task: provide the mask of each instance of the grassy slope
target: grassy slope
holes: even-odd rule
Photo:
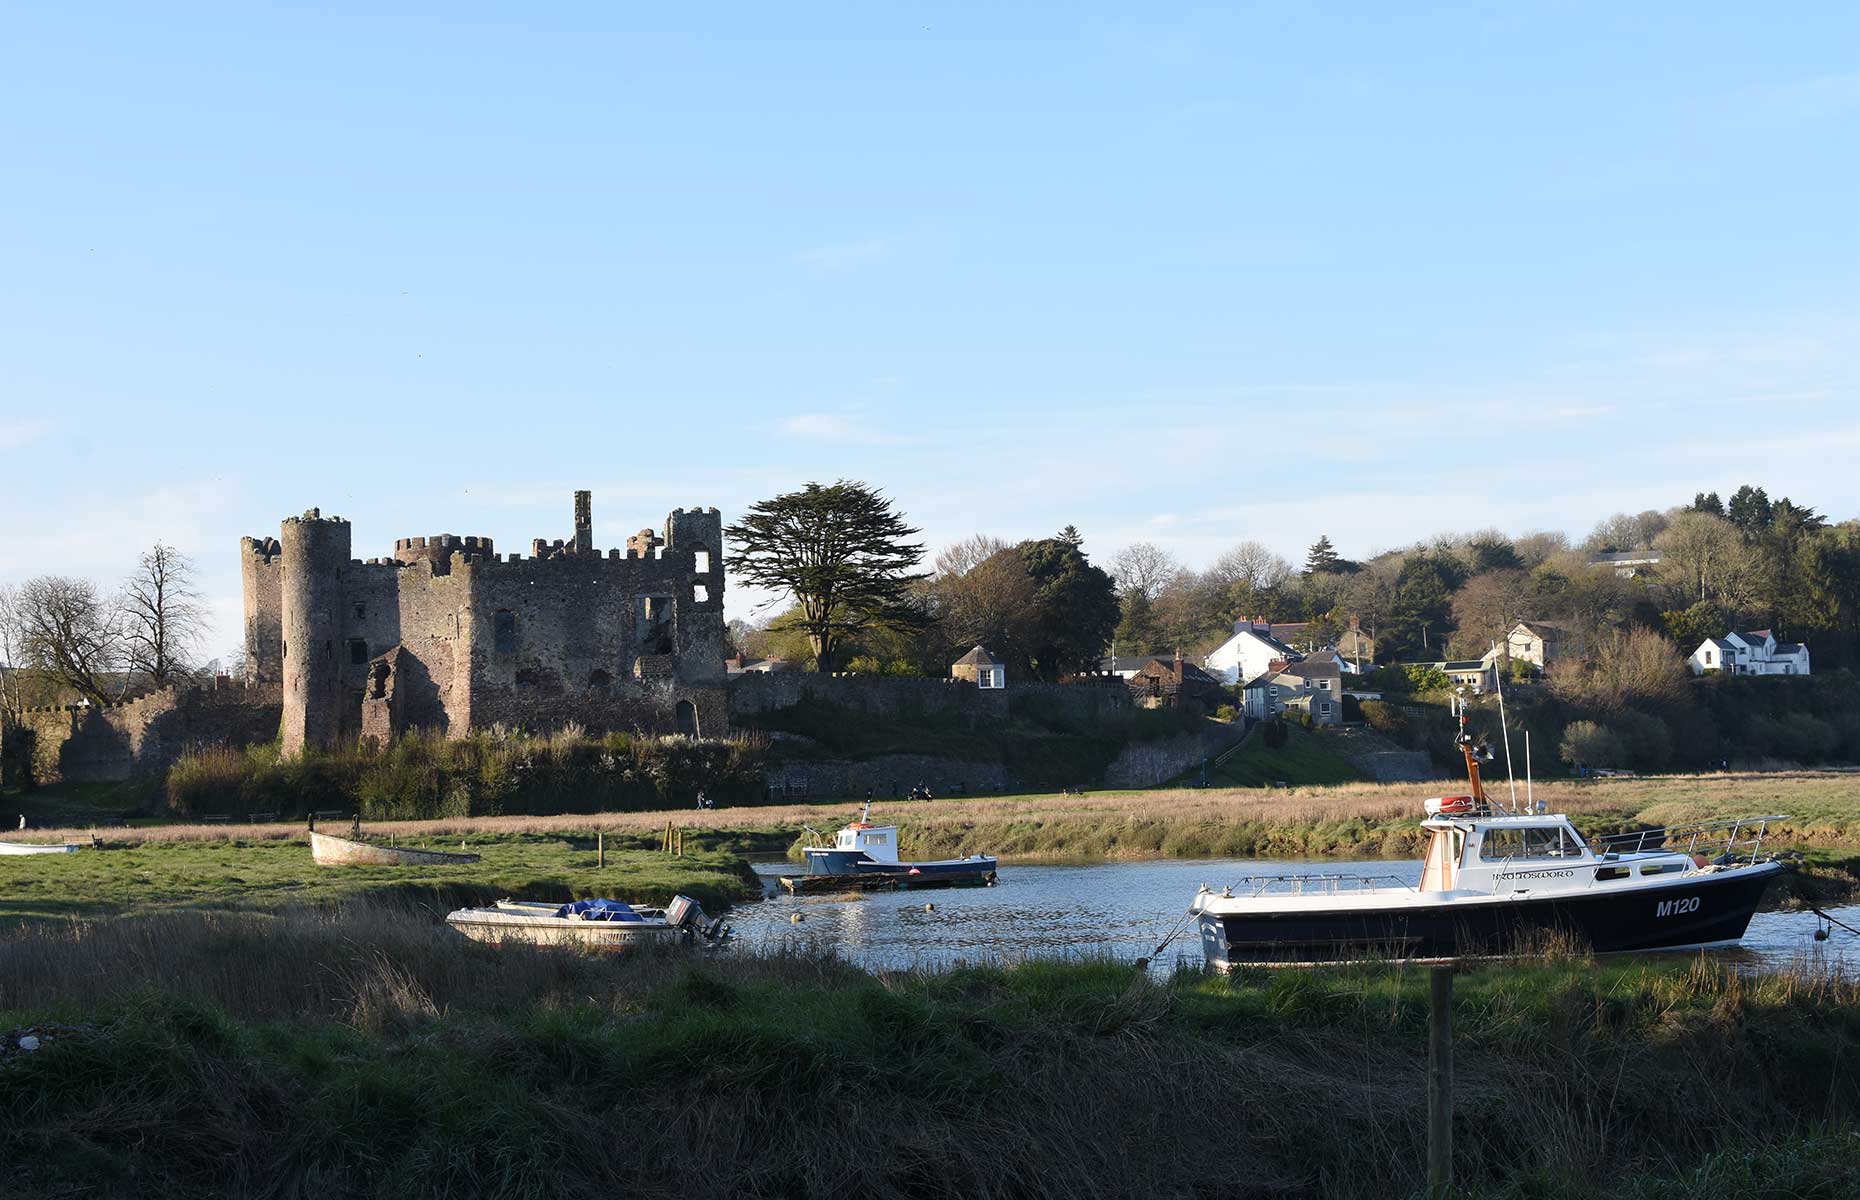
[[[54,1022],[48,1048],[0,1062],[0,1155],[22,1195],[62,1186],[101,1195],[993,1197],[1158,1195],[1385,1197],[1415,1194],[1424,1144],[1425,972],[1372,967],[1153,980],[1106,961],[874,977],[833,961],[791,957],[594,956],[460,943],[396,910],[362,906],[310,915],[178,914],[0,939],[0,1030]],[[1603,964],[1575,958],[1471,971],[1457,981],[1457,1169],[1470,1194],[1537,1200],[1711,1196],[1847,1197],[1860,1185],[1860,1073],[1849,1050],[1860,1035],[1860,989],[1820,977],[1742,977],[1707,963]]]
[[[1255,728],[1240,750],[1209,773],[1209,787],[1318,786],[1361,781],[1364,776],[1326,744],[1324,735],[1293,726],[1287,728],[1288,740],[1282,747],[1272,748],[1265,744],[1262,728]],[[1183,782],[1192,784],[1201,777],[1198,769],[1183,776]]]
[[[517,835],[465,837],[466,848],[483,855],[479,864],[441,867],[316,867],[304,839],[296,833],[288,839],[123,842],[105,850],[84,849],[73,855],[0,857],[0,918],[95,915],[132,909],[199,908],[274,909],[288,904],[325,902],[371,895],[398,895],[442,906],[500,898],[565,899],[597,895],[660,903],[680,891],[713,908],[758,894],[741,858],[722,849],[699,850],[694,840],[683,858],[610,839],[605,870],[597,868],[594,836]],[[457,850],[462,839],[413,838],[409,843]]]

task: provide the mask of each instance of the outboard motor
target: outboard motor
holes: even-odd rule
[[[684,929],[707,942],[715,942],[727,937],[728,930],[724,926],[722,918],[709,918],[696,901],[679,893],[665,909],[665,918],[668,924]]]

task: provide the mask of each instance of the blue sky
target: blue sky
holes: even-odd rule
[[[353,519],[358,554],[380,554],[405,534],[488,533],[509,550],[568,533],[572,489],[594,488],[597,541],[610,546],[679,505],[743,506],[813,478],[860,477],[891,490],[934,546],[978,531],[1021,538],[1076,523],[1094,554],[1153,539],[1197,566],[1248,537],[1295,557],[1322,531],[1353,556],[1455,527],[1567,528],[1752,480],[1846,518],[1860,513],[1860,5],[1576,5],[1136,7],[433,5],[208,8],[11,3],[0,21],[0,582],[50,570],[114,578],[157,536],[196,555],[218,618],[215,653],[237,639],[237,541],[313,504]]]

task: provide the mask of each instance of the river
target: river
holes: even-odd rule
[[[1129,959],[1147,955],[1182,921],[1187,905],[1202,882],[1216,889],[1245,877],[1311,871],[1395,876],[1409,885],[1419,881],[1419,862],[1303,862],[1276,860],[1195,859],[1104,862],[1080,865],[1004,865],[993,887],[835,894],[795,898],[780,890],[775,877],[800,869],[789,862],[757,862],[767,900],[737,907],[728,917],[737,942],[759,948],[827,949],[872,970],[946,966],[960,962],[991,963],[1046,957],[1105,955]],[[1807,912],[1757,913],[1741,948],[1711,952],[1729,961],[1764,967],[1822,961],[1846,973],[1860,974],[1860,939],[1836,929],[1828,942],[1812,941],[1818,918]],[[1164,970],[1179,961],[1200,964],[1197,931],[1188,926],[1154,964]],[[1860,904],[1828,911],[1860,929]]]

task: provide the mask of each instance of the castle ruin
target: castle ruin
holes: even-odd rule
[[[590,492],[575,492],[573,539],[534,540],[530,554],[495,554],[491,538],[442,535],[398,539],[392,558],[352,559],[350,524],[314,509],[283,521],[278,538],[242,538],[242,582],[249,682],[283,685],[282,744],[286,756],[357,737],[383,744],[408,728],[438,729],[455,736],[500,723],[542,733],[573,721],[589,729],[720,735],[728,725],[724,663],[722,527],[716,508],[673,511],[660,534],[644,528],[621,549],[594,550]]]

